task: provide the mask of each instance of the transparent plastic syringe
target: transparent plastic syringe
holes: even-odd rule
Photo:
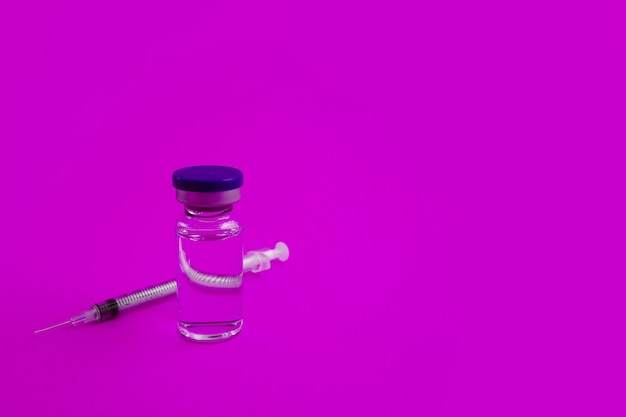
[[[109,320],[115,318],[121,311],[140,306],[155,300],[175,295],[177,290],[177,285],[175,280],[171,280],[140,290],[114,298],[109,299],[102,303],[93,305],[91,309],[86,310],[64,322],[45,328],[35,331],[35,333],[39,333],[59,327],[69,325],[77,326],[93,322],[100,322]],[[255,273],[266,270],[271,268],[271,260],[278,259],[284,262],[289,258],[289,251],[287,245],[282,242],[278,242],[273,250],[266,248],[247,252],[243,259],[243,273],[250,272]]]

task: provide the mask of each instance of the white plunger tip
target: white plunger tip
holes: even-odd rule
[[[275,245],[275,249],[274,249],[276,256],[279,260],[284,262],[285,261],[289,258],[289,250],[287,245],[283,242],[279,242]]]

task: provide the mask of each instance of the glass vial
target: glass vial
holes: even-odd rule
[[[176,227],[178,242],[178,267],[177,272],[178,302],[178,331],[187,339],[199,342],[215,342],[227,340],[240,332],[243,323],[242,314],[242,273],[243,265],[242,228],[233,213],[233,206],[240,198],[240,188],[243,183],[243,173],[237,169],[221,166],[194,166],[177,170],[173,174],[173,184],[176,189],[176,199],[184,205],[184,212],[178,219]]]

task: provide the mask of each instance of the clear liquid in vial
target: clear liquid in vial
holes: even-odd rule
[[[216,342],[226,340],[238,334],[243,324],[242,286],[231,288],[222,288],[210,285],[205,285],[192,281],[180,266],[180,258],[177,276],[178,298],[178,329],[183,336],[192,340],[202,342]],[[201,218],[186,216],[180,219],[177,226],[179,245],[179,257],[184,256],[189,267],[202,274],[230,277],[241,282],[243,258],[240,225],[228,214]]]

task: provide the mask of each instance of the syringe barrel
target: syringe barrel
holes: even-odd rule
[[[153,300],[159,299],[176,293],[177,288],[175,279],[171,281],[163,282],[159,284],[128,294],[115,298],[118,305],[119,310],[123,310],[137,306]]]
[[[176,294],[177,290],[177,284],[175,280],[171,280],[154,285],[147,288],[117,297],[95,305],[86,317],[84,313],[74,319],[78,323],[84,323],[92,321],[105,321],[114,318],[119,312],[133,307],[142,305],[148,302],[170,296]],[[271,262],[273,258],[267,255],[275,250],[265,248],[258,250],[250,251],[243,257],[243,272],[257,272],[264,271],[271,268]]]

